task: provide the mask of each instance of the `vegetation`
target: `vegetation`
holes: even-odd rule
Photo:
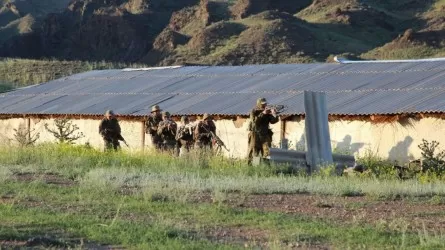
[[[56,119],[54,120],[54,124],[55,128],[50,128],[48,124],[45,124],[45,129],[55,137],[59,143],[73,143],[79,139],[84,137],[83,133],[78,131],[79,127],[75,124],[71,123],[73,122],[67,118],[63,118],[61,119]]]
[[[444,0],[371,0],[367,1],[353,0],[306,0],[293,3],[283,0],[256,2],[252,0],[212,1],[181,1],[167,0],[165,4],[151,4],[140,0],[116,1],[96,3],[90,0],[75,0],[70,2],[70,8],[66,8],[69,1],[24,1],[0,1],[0,56],[31,58],[52,58],[87,61],[137,62],[153,65],[167,65],[187,63],[229,65],[269,63],[303,63],[329,60],[332,55],[349,55],[356,59],[396,59],[438,57],[445,55],[443,14]],[[39,82],[54,78],[50,75],[37,77],[32,81]],[[78,25],[79,17],[84,25]],[[409,29],[410,36],[404,36]]]
[[[374,224],[335,221],[325,218],[314,218],[304,214],[292,214],[243,208],[249,198],[258,195],[308,194],[336,196],[361,196],[389,200],[405,197],[409,199],[430,197],[435,204],[441,204],[441,197],[445,197],[445,186],[441,181],[422,184],[415,180],[403,181],[392,179],[337,177],[326,175],[312,176],[279,174],[279,167],[268,167],[250,168],[242,161],[206,156],[198,162],[194,155],[179,159],[157,153],[103,152],[87,147],[62,144],[43,144],[33,147],[11,148],[0,148],[0,210],[2,215],[0,237],[3,245],[21,242],[28,245],[35,241],[47,247],[93,247],[101,244],[137,248],[149,248],[190,249],[203,248],[230,249],[262,247],[283,249],[298,246],[314,247],[321,246],[340,248],[386,248],[391,247],[432,249],[443,247],[443,236],[431,234],[430,230],[410,231],[397,221]],[[336,205],[321,200],[313,206],[322,209]],[[348,206],[367,206],[352,203]]]
[[[14,134],[14,139],[15,139],[19,146],[24,147],[29,146],[33,146],[40,137],[40,133],[34,133],[35,129],[31,129],[27,127],[23,127],[23,126],[17,129],[13,129],[15,133]]]
[[[12,88],[27,86],[28,85],[41,83],[86,71],[108,69],[116,69],[130,67],[144,67],[143,65],[105,62],[106,61],[98,62],[66,61],[52,60],[37,60],[0,58],[0,91],[9,90]]]

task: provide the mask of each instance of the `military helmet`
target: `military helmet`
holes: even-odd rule
[[[163,113],[162,111],[162,116],[170,117],[170,113],[168,111],[164,111]]]
[[[190,120],[189,119],[188,116],[182,116],[181,118],[181,122],[185,122]]]
[[[113,111],[114,110],[108,110],[105,112],[105,116],[114,115],[115,115]]]
[[[267,104],[267,100],[263,97],[259,98],[257,100],[257,105],[260,105]]]
[[[151,112],[162,111],[159,106],[160,105],[156,105],[152,106]]]
[[[210,119],[212,119],[212,117],[207,113],[206,112],[203,116],[203,120]]]

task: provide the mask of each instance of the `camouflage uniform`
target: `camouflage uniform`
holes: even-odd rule
[[[145,132],[151,136],[152,145],[157,149],[161,149],[162,143],[161,137],[157,134],[159,124],[162,120],[162,115],[158,112],[163,111],[158,107],[160,106],[156,105],[152,107],[152,110],[145,125]]]
[[[213,145],[211,133],[210,132],[216,133],[216,127],[210,116],[208,114],[204,114],[203,119],[203,120],[198,123],[194,131],[195,148],[201,148],[199,149],[206,148],[213,149]]]
[[[189,119],[187,116],[183,116],[181,119],[182,124],[179,126],[176,134],[177,148],[177,153],[181,155],[186,152],[189,152],[191,148],[193,145],[193,129],[191,125],[190,127]]]
[[[174,121],[170,119],[170,113],[168,112],[163,112],[162,116],[163,120],[159,123],[157,133],[161,140],[161,149],[164,150],[174,150],[176,146],[176,137],[177,125]]]
[[[273,131],[269,128],[269,124],[274,124],[279,121],[278,117],[269,113],[264,113],[264,108],[267,103],[265,98],[259,98],[257,101],[257,106],[251,111],[250,115],[250,119],[248,141],[248,164],[251,165],[253,157],[261,155],[265,163],[269,163],[270,155],[270,149],[272,141]]]
[[[105,114],[106,118],[103,119],[100,123],[99,128],[99,132],[100,134],[103,138],[104,142],[105,150],[109,150],[113,148],[115,150],[116,150],[120,147],[119,140],[120,136],[121,138],[121,129],[119,123],[115,117],[114,118],[114,113],[112,110],[108,110]]]

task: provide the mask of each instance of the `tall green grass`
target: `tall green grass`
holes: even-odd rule
[[[249,194],[298,193],[306,193],[341,196],[356,196],[365,195],[382,198],[437,196],[445,196],[445,183],[438,181],[433,181],[426,183],[420,182],[416,179],[402,181],[395,178],[357,177],[340,177],[323,174],[309,176],[297,174],[283,174],[283,166],[270,166],[250,167],[246,165],[245,161],[214,156],[192,154],[185,158],[179,158],[153,152],[139,153],[121,152],[110,152],[106,153],[93,149],[81,146],[50,144],[44,144],[35,147],[15,148],[0,148],[0,174],[7,177],[9,172],[22,173],[55,173],[80,182],[82,186],[99,189],[112,189],[117,191],[125,187],[136,187],[139,193],[143,193],[150,189],[168,195],[173,193],[182,195],[198,192],[241,192]]]

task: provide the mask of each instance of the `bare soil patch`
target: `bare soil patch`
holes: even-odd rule
[[[0,247],[8,249],[47,249],[45,248],[54,249],[70,249],[74,247],[80,247],[83,249],[95,249],[100,250],[121,249],[125,249],[118,246],[114,246],[104,245],[94,242],[86,241],[83,239],[72,239],[70,238],[66,239],[62,239],[45,236],[44,238],[39,236],[35,237],[34,236],[27,239],[18,239],[4,240],[0,240]]]
[[[53,173],[38,174],[34,173],[19,173],[14,175],[16,181],[28,182],[40,180],[46,183],[47,184],[52,184],[62,186],[72,186],[78,184],[73,180],[67,179],[67,178],[57,174]]]
[[[406,224],[407,228],[415,231],[423,228],[424,224],[428,230],[439,232],[445,230],[445,204],[434,205],[427,202],[417,202],[405,200],[383,201],[374,200],[367,197],[338,197],[297,194],[287,195],[274,194],[268,195],[258,195],[242,196],[234,194],[228,197],[225,202],[230,206],[256,209],[261,211],[287,213],[288,214],[299,214],[317,218],[330,219],[336,221],[354,223],[367,223],[375,225],[388,226],[399,223]]]

